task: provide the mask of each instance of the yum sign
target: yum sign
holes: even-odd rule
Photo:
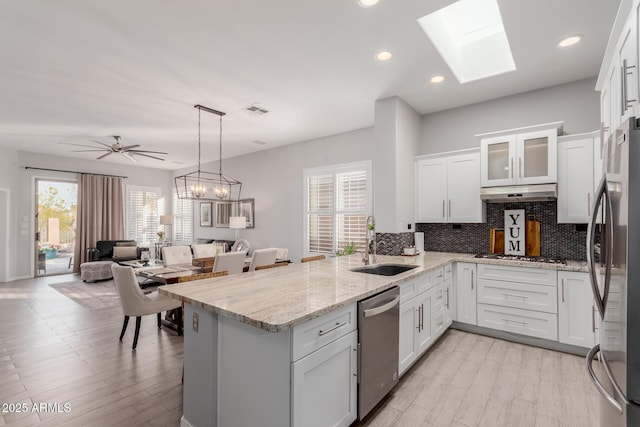
[[[505,210],[505,254],[512,255],[525,255],[525,209],[519,209],[517,210]]]

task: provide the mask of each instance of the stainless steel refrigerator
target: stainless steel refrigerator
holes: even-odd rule
[[[588,230],[587,252],[592,288],[601,319],[599,342],[587,355],[587,370],[600,396],[600,423],[602,427],[640,426],[640,131],[637,120],[633,118],[626,121],[606,140],[603,173],[592,212]],[[594,369],[594,363],[601,363],[601,369]]]

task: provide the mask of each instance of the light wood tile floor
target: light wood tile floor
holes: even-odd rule
[[[0,404],[25,404],[29,410],[25,413],[1,413],[0,425],[93,426],[121,425],[178,426],[182,411],[182,384],[183,340],[170,331],[157,329],[154,316],[144,317],[137,352],[131,352],[134,322],[130,324],[122,344],[118,342],[122,319],[120,307],[90,311],[49,287],[48,283],[79,280],[79,276],[66,275],[0,283]],[[443,337],[401,380],[392,393],[361,426],[456,426],[510,426],[598,426],[598,397],[585,372],[583,358],[449,329]],[[69,404],[70,412],[30,412],[34,404]]]
[[[371,427],[393,426],[398,427],[485,427],[551,427],[558,426],[599,427],[599,396],[587,375],[584,358],[567,354],[449,329],[442,338],[402,378],[400,383],[370,417],[356,425]]]

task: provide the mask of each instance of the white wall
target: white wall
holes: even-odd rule
[[[6,201],[9,210],[4,213],[9,223],[9,230],[7,233],[4,229],[0,229],[0,245],[12,248],[16,248],[20,228],[17,222],[17,213],[16,208],[18,199],[17,182],[18,179],[16,169],[18,162],[18,151],[2,148],[0,151],[0,188],[7,190],[8,194]],[[0,262],[0,267],[6,270],[0,274],[0,281],[5,280],[11,280],[11,278],[16,276],[15,251],[10,251],[5,256],[4,262]]]
[[[600,102],[599,95],[595,90],[595,78],[593,78],[511,96],[423,116],[419,154],[424,155],[470,148],[479,147],[479,140],[475,138],[476,134],[564,120],[564,134],[573,134],[598,130],[600,125]]]
[[[413,223],[414,213],[414,193],[413,158],[417,153],[420,137],[421,116],[397,96],[376,101],[375,106],[375,123],[373,156],[374,212],[376,223],[376,232],[397,232],[408,231],[405,225]]]
[[[242,182],[242,198],[255,198],[255,228],[240,230],[239,237],[250,242],[251,250],[268,247],[278,247],[289,248],[289,258],[296,261],[303,255],[303,169],[364,160],[372,160],[373,128],[359,130],[285,146],[228,159],[223,160],[223,173]],[[230,229],[199,226],[199,202],[194,204],[194,238],[202,238],[235,239],[235,231]],[[218,171],[218,162],[202,164],[202,170]],[[174,172],[174,177],[196,169],[194,167]]]
[[[172,184],[170,171],[146,168],[135,165],[122,165],[91,160],[82,160],[25,152],[17,152],[10,163],[2,165],[0,176],[0,188],[8,175],[15,177],[8,184],[12,194],[16,196],[11,205],[10,226],[16,232],[11,236],[11,247],[17,250],[10,252],[8,263],[10,267],[9,279],[33,277],[34,269],[35,199],[35,178],[75,179],[77,174],[37,170],[33,169],[26,170],[25,166],[93,173],[119,175],[126,176],[125,185],[136,185],[160,187],[168,199],[167,210],[171,210],[171,198]]]

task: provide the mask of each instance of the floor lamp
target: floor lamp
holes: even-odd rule
[[[237,245],[239,229],[245,229],[246,227],[246,217],[242,216],[233,216],[229,218],[229,228],[234,229],[235,229],[235,239]]]

